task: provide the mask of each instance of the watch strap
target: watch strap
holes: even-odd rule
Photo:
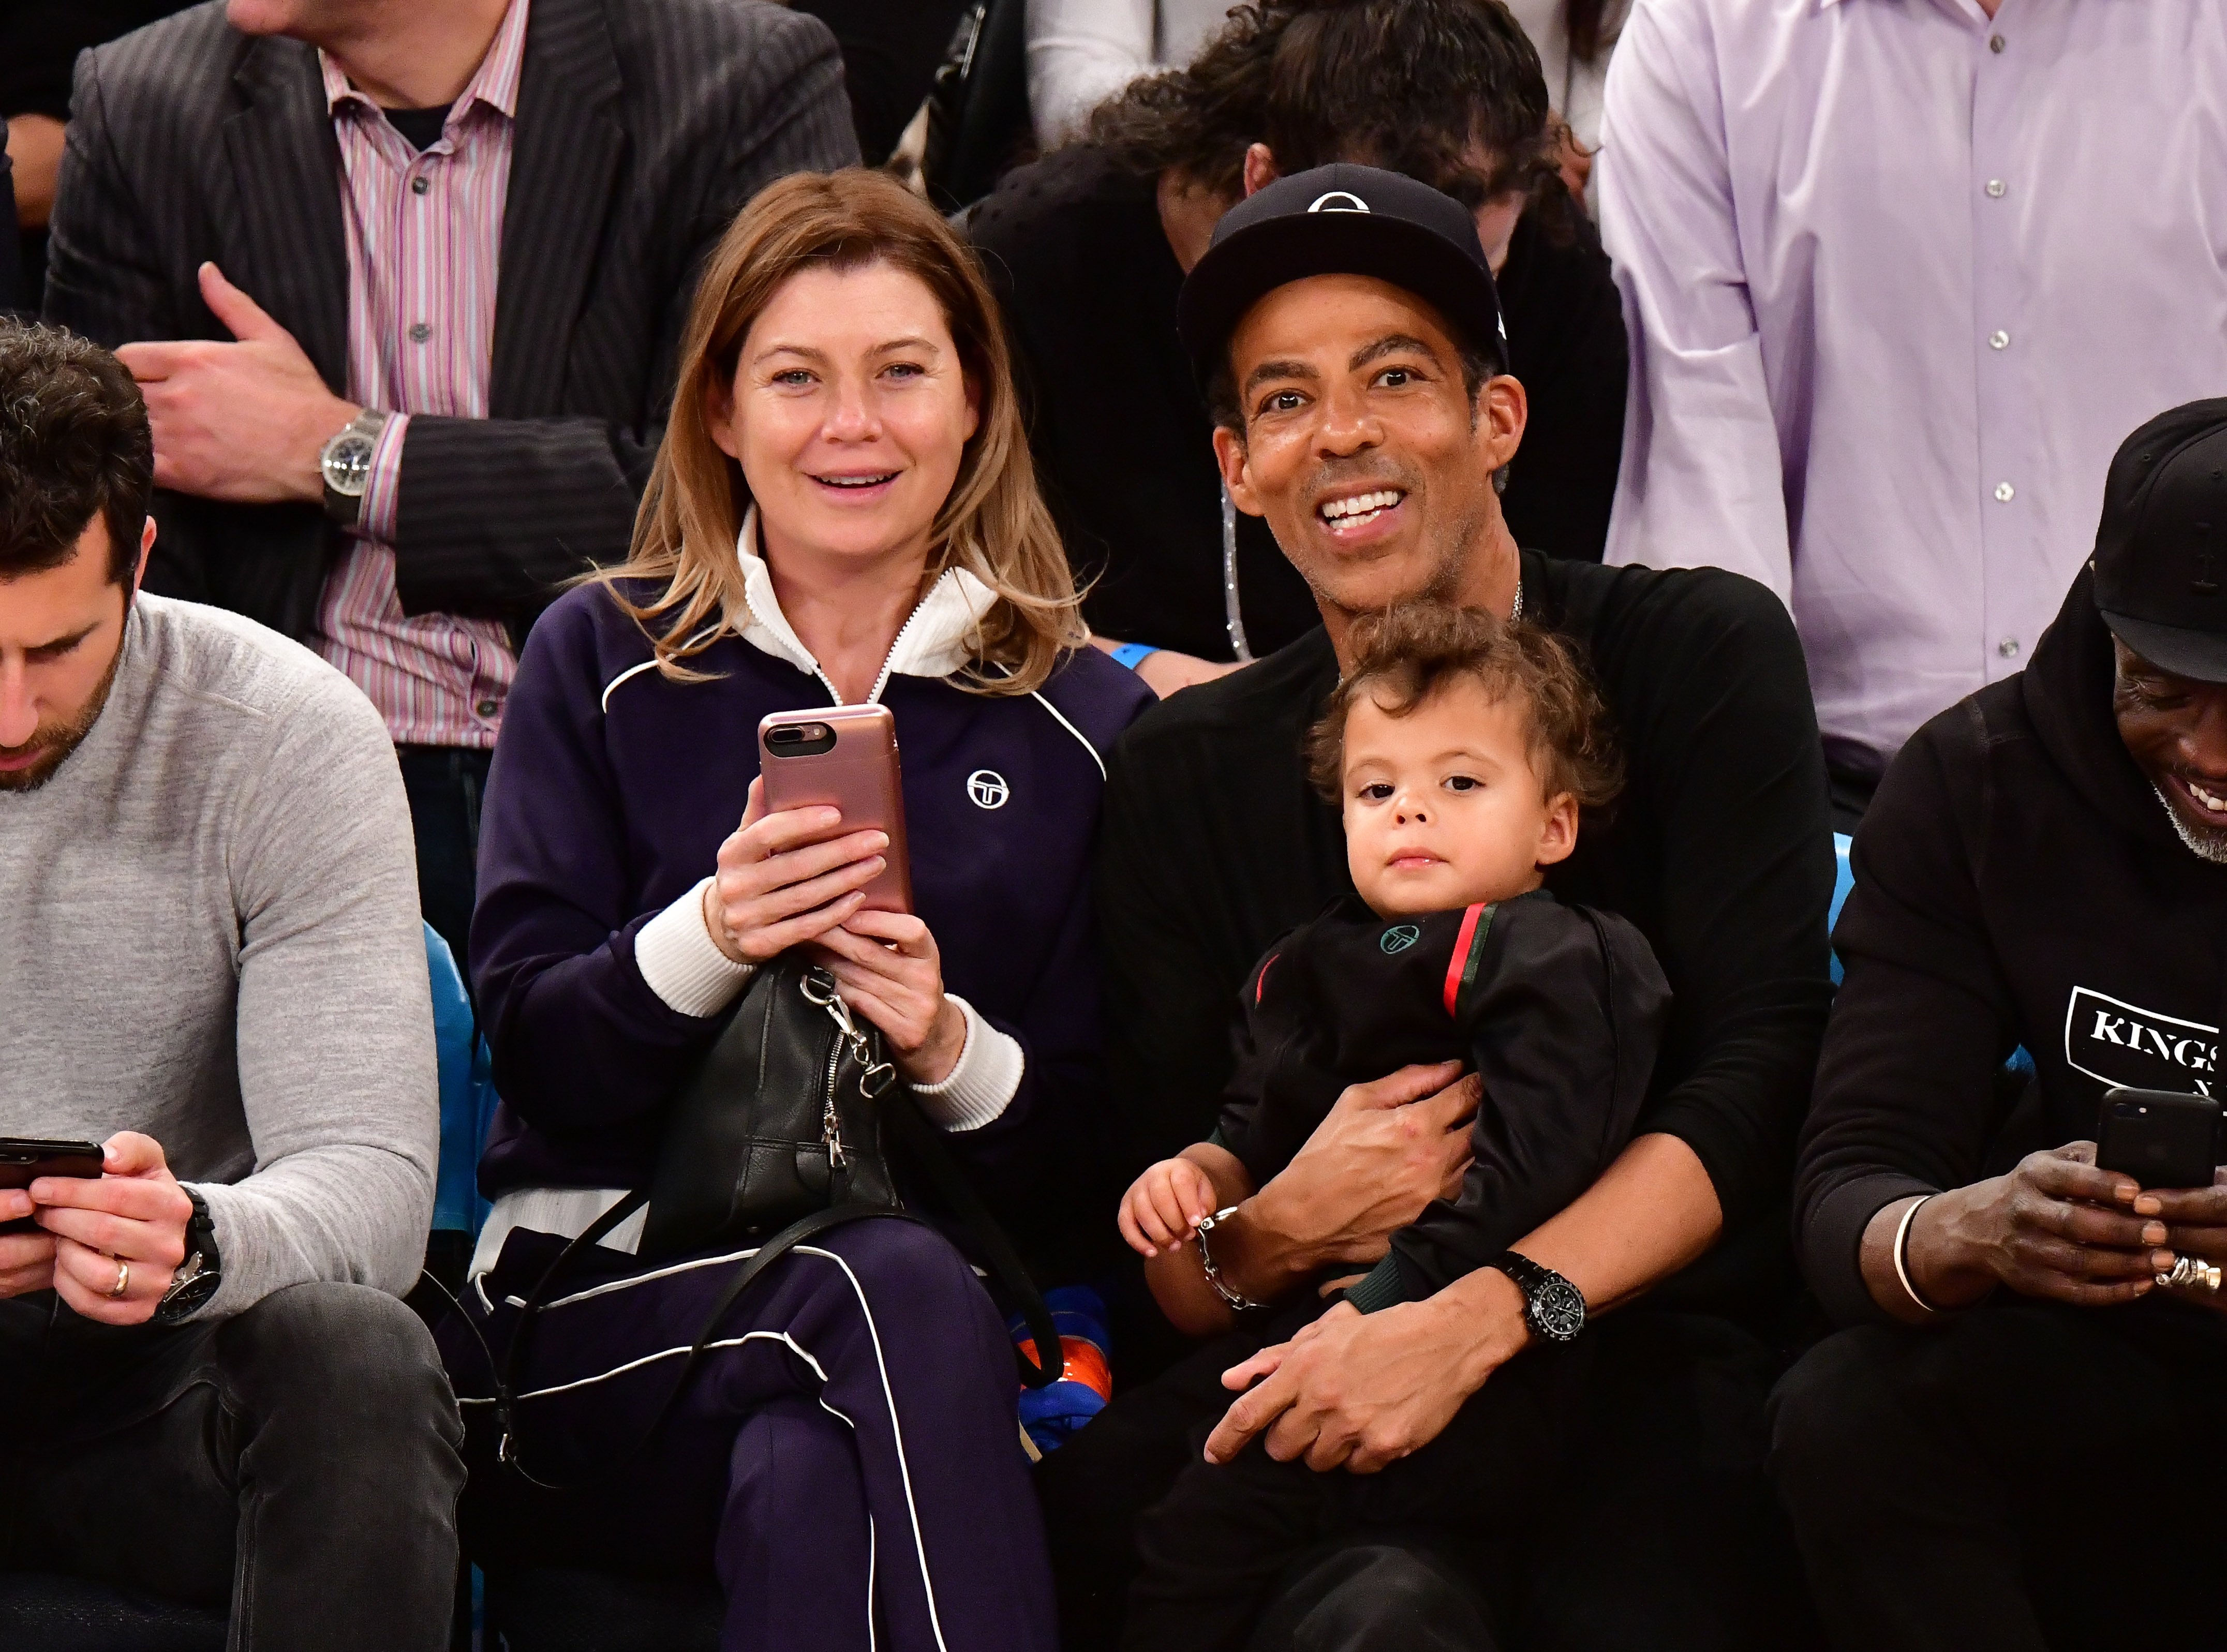
[[[375,444],[392,415],[386,410],[366,407],[325,443],[320,453],[321,475],[332,450],[342,440],[353,435],[365,438]],[[342,528],[354,528],[361,520],[364,494],[344,494],[332,486],[329,475],[323,479],[322,506],[329,519]]]
[[[1565,1276],[1510,1248],[1484,1265],[1501,1271],[1515,1282],[1525,1298],[1525,1322],[1535,1335],[1554,1342],[1572,1342],[1583,1328],[1586,1318],[1584,1295]],[[1560,1313],[1574,1312],[1575,1324],[1556,1324],[1556,1317],[1551,1317],[1550,1298],[1561,1297]]]
[[[1508,1275],[1528,1298],[1551,1280],[1561,1277],[1516,1251],[1508,1249],[1487,1264]]]
[[[215,1295],[221,1284],[221,1267],[212,1215],[204,1196],[191,1186],[182,1186],[192,1205],[184,1235],[186,1256],[157,1306],[154,1317],[156,1324],[175,1324],[191,1316]]]

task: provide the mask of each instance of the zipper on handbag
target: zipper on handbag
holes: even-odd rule
[[[823,1139],[828,1149],[831,1170],[839,1170],[846,1166],[846,1155],[841,1137],[839,1119],[836,1101],[839,1071],[845,1041],[839,1036],[831,1041],[826,1065],[823,1104]]]

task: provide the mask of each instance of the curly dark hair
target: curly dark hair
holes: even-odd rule
[[[153,489],[153,450],[147,411],[133,377],[109,351],[65,330],[0,318],[0,583],[59,566],[69,560],[96,513],[105,519],[111,580],[131,589]]]
[[[1241,195],[1243,156],[1252,142],[1266,143],[1286,175],[1340,161],[1369,163],[1428,182],[1472,208],[1511,190],[1537,193],[1554,174],[1547,87],[1536,49],[1499,0],[1256,0],[1233,9],[1227,24],[1188,67],[1141,80],[1093,112],[1084,137],[1139,176],[1175,169],[1194,184],[1231,197]],[[1490,157],[1489,171],[1476,165],[1477,150]]]
[[[1355,664],[1342,679],[1308,737],[1306,753],[1311,781],[1332,802],[1340,800],[1346,718],[1363,692],[1388,716],[1407,716],[1459,678],[1476,679],[1493,701],[1518,700],[1526,712],[1528,757],[1547,797],[1569,794],[1583,810],[1600,810],[1622,790],[1624,769],[1606,710],[1589,673],[1571,645],[1535,623],[1505,622],[1482,609],[1414,602],[1359,620],[1351,636]]]

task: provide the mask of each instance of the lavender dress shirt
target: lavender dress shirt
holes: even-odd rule
[[[2170,405],[2227,392],[2227,10],[2220,0],[2005,0],[1991,22],[1975,0],[1638,0],[1609,73],[1599,181],[1602,228],[1624,294],[1633,365],[1626,443],[1606,559],[1662,566],[1713,564],[1763,580],[1789,603],[1804,643],[1828,752],[1838,763],[1874,770],[1922,722],[1981,686],[2020,668],[2090,548],[2109,458],[2136,425]]]

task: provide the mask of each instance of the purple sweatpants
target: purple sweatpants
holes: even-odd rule
[[[608,1251],[570,1270],[538,1317],[518,1388],[518,1451],[527,1471],[565,1489],[539,1490],[495,1464],[493,1386],[480,1346],[452,1317],[439,1338],[470,1430],[471,1483],[464,1497],[468,1552],[484,1564],[717,1577],[726,1598],[722,1652],[1054,1652],[1056,1626],[1041,1519],[1018,1440],[1012,1349],[992,1304],[957,1251],[928,1227],[874,1218],[842,1226],[795,1247],[731,1308],[681,1400],[654,1437],[644,1438],[718,1295],[750,1250],[730,1249],[651,1268]],[[563,1241],[520,1231],[465,1297],[465,1309],[500,1355],[520,1317],[519,1306]]]

